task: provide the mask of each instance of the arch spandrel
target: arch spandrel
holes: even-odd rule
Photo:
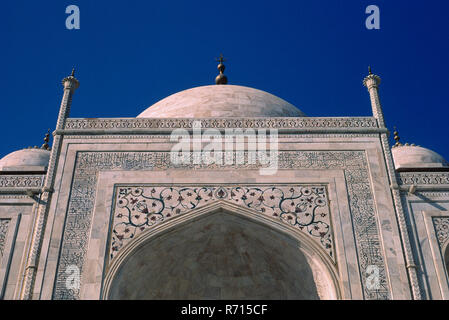
[[[319,245],[335,263],[335,252],[333,234],[326,185],[302,185],[287,185],[265,186],[261,185],[253,186],[152,186],[116,186],[109,254],[109,261],[113,260],[122,248],[135,237],[146,230],[179,216],[217,201],[222,201],[234,204],[242,208],[248,209],[274,220],[278,220],[292,226],[309,237]]]

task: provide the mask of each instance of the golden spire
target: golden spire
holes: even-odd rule
[[[400,142],[400,138],[398,134],[396,126],[394,128],[394,139],[396,142],[394,146],[395,147],[400,146],[403,144],[401,143]]]
[[[219,85],[227,84],[227,78],[223,73],[225,69],[223,62],[226,61],[222,54],[221,53],[219,58],[216,58],[216,61],[219,62],[218,69],[220,73],[216,78],[215,81],[216,84]]]
[[[372,74],[371,66],[368,66],[369,75],[373,75]]]
[[[50,135],[50,130],[49,128],[46,134],[45,133],[44,143],[41,147],[41,149],[47,150],[51,150],[51,147],[50,149],[48,142],[49,144],[50,137],[49,139]]]
[[[398,134],[397,129],[398,128],[394,127],[394,133],[393,131],[394,136],[394,140],[397,142],[393,145],[393,148],[401,146],[418,146],[419,148],[419,145],[417,145],[414,143],[407,143],[403,144],[400,142],[400,138]]]

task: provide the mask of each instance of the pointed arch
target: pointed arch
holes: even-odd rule
[[[158,239],[169,236],[174,235],[181,230],[200,222],[215,215],[228,215],[235,218],[241,219],[250,225],[258,226],[265,229],[265,232],[274,234],[278,237],[284,237],[290,239],[296,248],[298,257],[301,256],[308,266],[308,269],[313,280],[319,298],[324,299],[340,299],[341,295],[337,271],[336,267],[328,256],[319,245],[302,232],[289,225],[277,220],[272,219],[255,211],[224,201],[217,201],[206,206],[196,209],[170,220],[144,232],[126,245],[113,260],[108,267],[104,278],[101,296],[103,300],[110,298],[114,285],[115,280],[120,273],[120,271],[137,252]]]

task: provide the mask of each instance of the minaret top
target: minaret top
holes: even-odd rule
[[[62,83],[65,89],[77,89],[79,86],[79,82],[75,77],[75,68],[73,68],[70,76],[66,77],[62,80]]]
[[[222,54],[220,54],[220,57],[215,60],[219,62],[217,69],[219,70],[220,74],[216,77],[215,82],[218,85],[222,85],[227,84],[227,77],[223,74],[225,69],[223,62],[226,61]]]
[[[368,69],[369,74],[365,77],[363,81],[363,85],[368,88],[369,91],[372,87],[378,87],[381,81],[381,78],[378,76],[372,73],[371,66],[369,66]]]

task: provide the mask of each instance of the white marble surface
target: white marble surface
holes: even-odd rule
[[[156,103],[141,113],[137,118],[212,118],[235,117],[305,117],[304,113],[294,106],[286,101],[269,93],[259,90],[247,87],[232,85],[213,85],[209,86],[196,87],[176,93]]]
[[[447,168],[449,171],[449,164],[442,156],[435,152],[426,148],[418,146],[404,145],[399,146],[392,147],[392,155],[394,160],[395,168],[398,170],[405,170],[409,169],[418,168],[422,170],[434,168]]]
[[[41,172],[41,168],[48,166],[50,155],[50,151],[42,149],[36,148],[29,149],[25,149],[16,151],[9,154],[4,157],[0,160],[0,171],[4,170],[8,170],[8,167],[14,167],[14,170],[17,171],[36,170],[37,167]],[[23,170],[20,168],[23,167]]]

